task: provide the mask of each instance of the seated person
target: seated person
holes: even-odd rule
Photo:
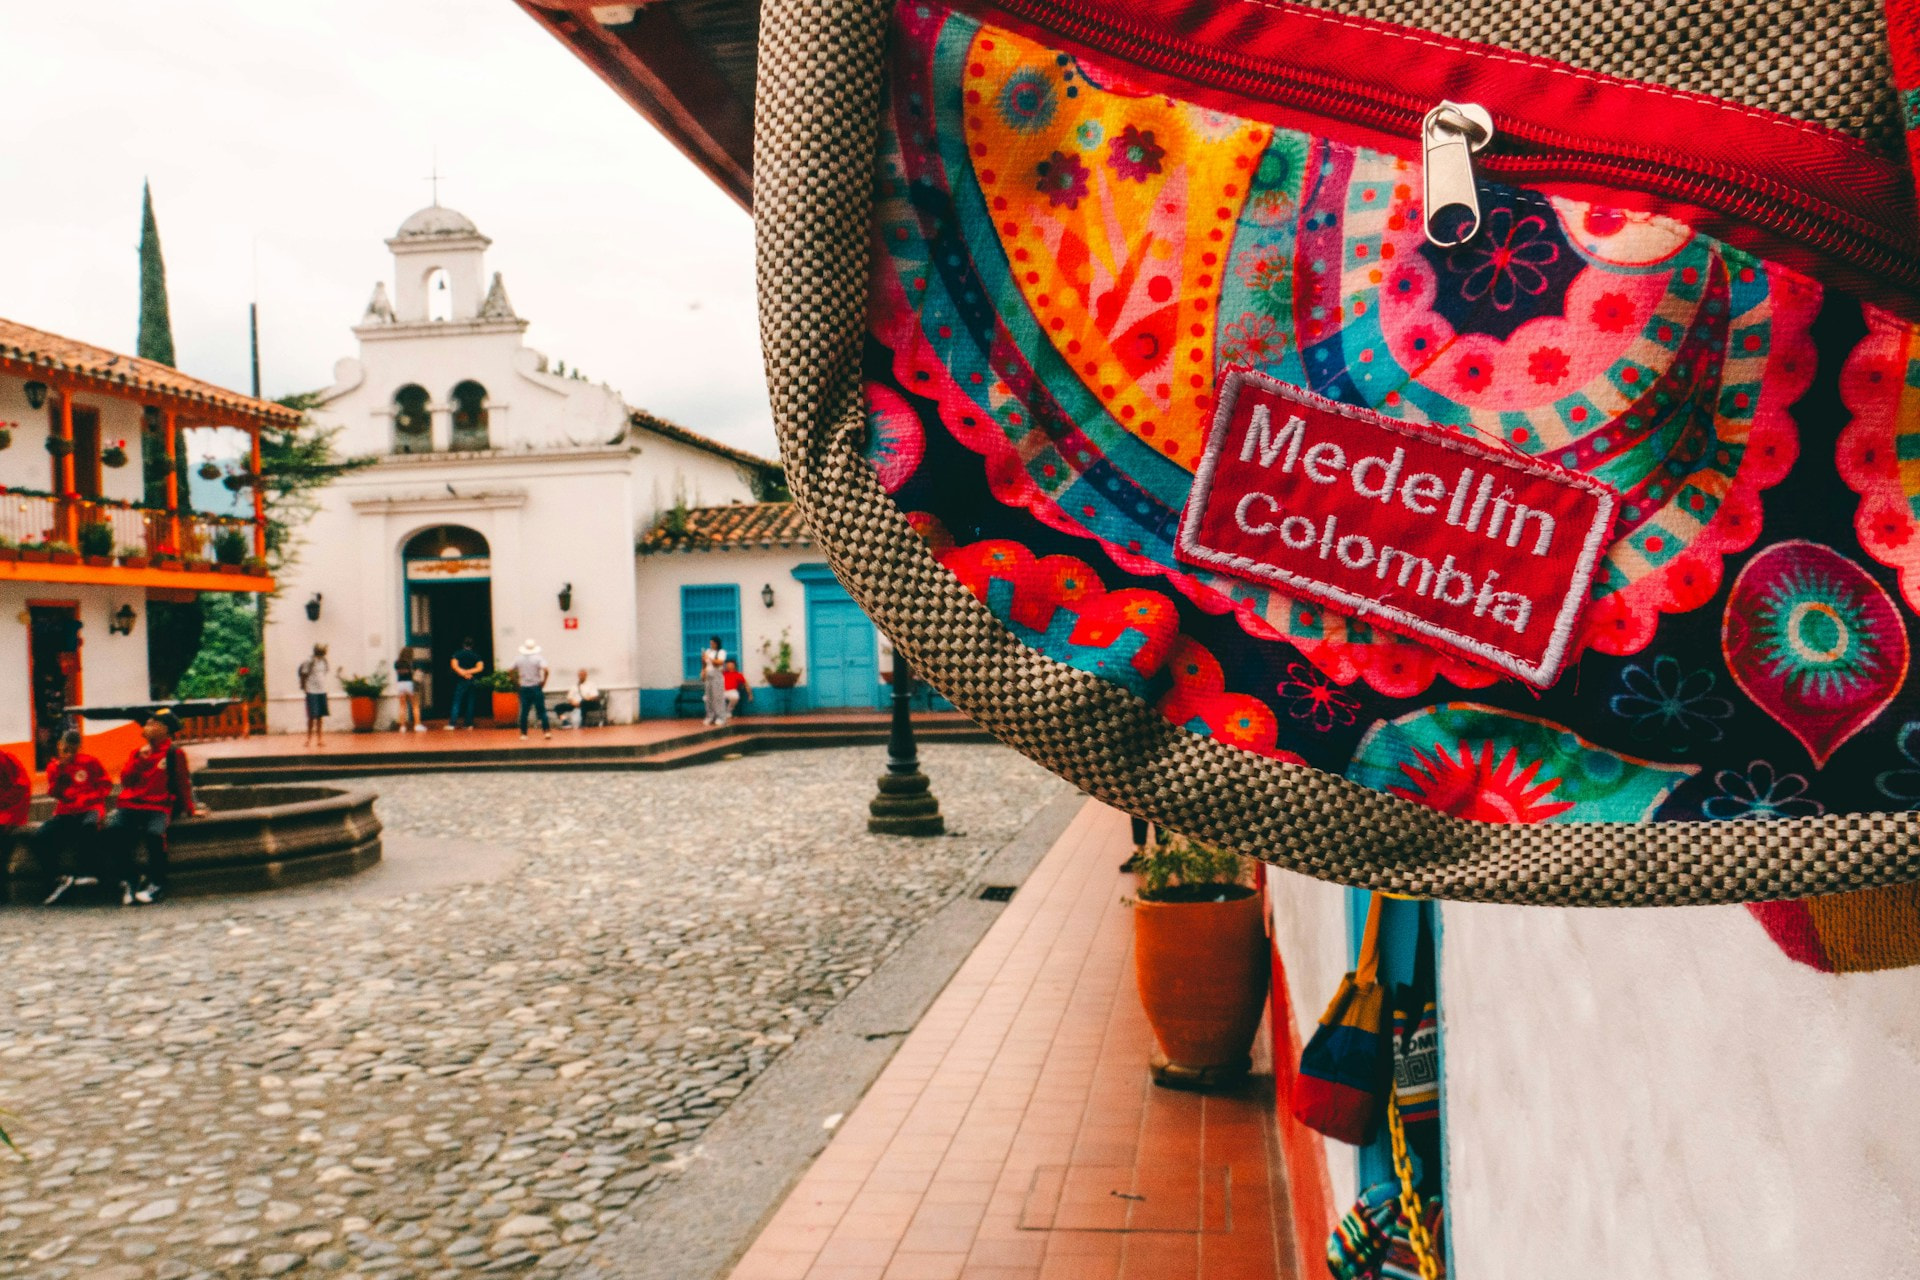
[[[724,687],[724,695],[729,716],[736,713],[742,702],[751,702],[753,697],[751,686],[745,677],[740,673],[734,660],[729,659],[725,662],[723,671]]]
[[[58,874],[46,904],[51,905],[77,885],[98,884],[99,837],[112,784],[110,775],[98,759],[81,751],[82,736],[78,730],[67,730],[59,740],[56,757],[46,768],[48,791],[54,802],[53,815],[43,822],[34,839],[35,854],[44,866],[55,868]]]
[[[115,810],[105,826],[103,843],[116,859],[123,905],[146,905],[158,900],[167,887],[168,828],[171,821],[196,814],[186,753],[173,739],[181,724],[173,712],[164,708],[151,714],[143,726],[144,743],[132,753],[123,769]]]
[[[0,752],[0,836],[16,834],[28,822],[33,785],[31,775],[19,759],[8,752]],[[0,844],[0,851],[7,847]]]
[[[560,722],[577,727],[583,727],[588,711],[599,709],[603,699],[601,691],[591,682],[587,669],[578,669],[576,682],[566,693],[564,702],[559,710]]]

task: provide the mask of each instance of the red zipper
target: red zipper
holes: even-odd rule
[[[1474,158],[1475,167],[1525,182],[1565,181],[1630,189],[1707,210],[1805,247],[1876,281],[1920,293],[1920,245],[1914,237],[1913,211],[1876,184],[1837,184],[1848,193],[1847,205],[1738,164],[1597,140],[1543,125],[1479,99],[1493,114],[1497,140]],[[1419,144],[1423,116],[1439,100],[1358,82],[1348,77],[1187,41],[1167,30],[1152,30],[1082,0],[987,0],[994,10],[1150,70],[1289,109]],[[1866,161],[1865,153],[1837,134],[1807,144],[1801,125],[1782,120],[1763,124],[1765,131],[1839,155],[1842,164]],[[1288,22],[1339,21],[1295,6],[1262,4]],[[1473,47],[1406,34],[1472,63]],[[1649,99],[1634,105],[1656,112],[1683,98],[1704,104],[1696,95],[1669,95],[1666,103]],[[1391,41],[1398,32],[1377,23],[1379,39]],[[1640,89],[1628,82],[1614,81],[1615,91]],[[1528,60],[1534,69],[1554,69],[1540,60]],[[1424,46],[1416,56],[1433,57]]]

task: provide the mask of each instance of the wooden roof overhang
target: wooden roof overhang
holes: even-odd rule
[[[597,73],[614,91],[656,126],[717,184],[744,207],[751,208],[753,109],[759,21],[758,0],[658,0],[641,4],[605,4],[587,0],[515,0],[516,4]]]

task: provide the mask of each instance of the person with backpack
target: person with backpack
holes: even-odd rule
[[[328,694],[329,690],[330,666],[327,657],[328,649],[324,643],[315,643],[310,657],[299,666],[298,671],[300,685],[306,701],[307,733],[304,745],[311,747],[323,747],[324,723],[329,714]]]
[[[190,769],[184,752],[174,740],[181,723],[173,712],[164,708],[151,714],[143,725],[144,743],[130,755],[122,771],[116,807],[106,824],[103,841],[114,856],[119,873],[123,905],[148,905],[163,895],[167,886],[168,828],[173,820],[191,816],[197,811],[191,788]]]
[[[78,730],[68,730],[59,739],[56,756],[46,768],[48,791],[54,802],[53,814],[42,823],[32,842],[41,865],[56,868],[59,873],[44,904],[53,905],[75,886],[98,883],[101,832],[112,787],[111,775],[98,759],[81,751],[82,735]]]

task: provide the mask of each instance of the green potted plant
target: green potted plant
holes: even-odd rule
[[[62,540],[50,540],[43,544],[51,563],[69,565],[80,563],[80,554],[73,544]]]
[[[44,446],[47,452],[57,458],[71,454],[73,446],[71,440],[64,437],[49,434],[45,439]]]
[[[19,544],[13,539],[0,537],[0,561],[18,562],[19,558]]]
[[[349,698],[351,721],[355,732],[371,732],[376,722],[379,699],[383,696],[387,683],[387,674],[377,668],[373,673],[365,676],[358,676],[342,673],[340,680]]]
[[[505,725],[516,723],[518,716],[518,676],[511,667],[497,669],[479,678],[491,692],[493,716],[498,723]]]
[[[1256,864],[1238,854],[1173,834],[1163,843],[1149,844],[1138,860],[1139,887],[1133,905],[1136,978],[1143,1006],[1159,1045],[1151,1063],[1155,1082],[1168,1087],[1209,1088],[1236,1085],[1249,1069],[1251,1047],[1264,1011],[1270,964],[1261,899],[1253,886]]]
[[[114,442],[101,451],[101,461],[104,466],[117,469],[126,466],[129,460],[129,456],[124,439]]]
[[[211,481],[219,479],[223,473],[220,467],[211,457],[201,463],[197,470],[198,475],[204,480]]]
[[[144,547],[130,548],[119,548],[118,554],[119,562],[123,567],[133,569],[142,569],[148,567],[151,562],[149,555]]]
[[[250,540],[239,528],[229,526],[220,530],[213,540],[214,559],[221,572],[241,573],[244,562],[251,552]]]
[[[763,640],[761,651],[766,662],[763,668],[763,676],[769,686],[780,689],[790,689],[796,686],[802,673],[792,665],[793,649],[790,637],[790,628],[783,628],[776,647],[772,641]]]
[[[50,559],[50,555],[45,544],[37,541],[28,540],[20,543],[18,549],[18,557],[20,561],[27,563],[47,563]]]
[[[11,446],[13,432],[18,426],[17,422],[7,421],[0,421],[0,451]]]
[[[267,561],[263,558],[255,556],[250,556],[243,562],[243,568],[247,574],[255,576],[265,576],[268,571]]]
[[[113,527],[106,521],[94,520],[80,526],[78,537],[79,549],[87,564],[97,566],[111,565],[114,546]]]

